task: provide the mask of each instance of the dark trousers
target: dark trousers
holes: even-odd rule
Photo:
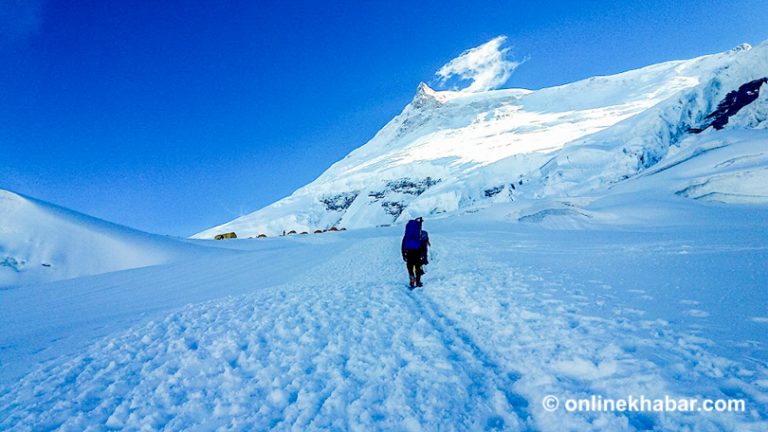
[[[418,250],[406,250],[406,263],[409,276],[413,278],[418,282],[420,281],[422,261],[421,256],[421,252]]]

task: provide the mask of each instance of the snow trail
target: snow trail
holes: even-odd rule
[[[512,423],[517,428],[529,429],[526,424],[530,419],[531,415],[528,411],[528,402],[524,397],[512,391],[512,386],[520,377],[519,373],[512,371],[504,372],[494,360],[474,342],[471,336],[454,322],[443,315],[432,301],[425,297],[421,299],[414,297],[415,314],[423,316],[441,336],[443,344],[453,353],[452,359],[456,361],[473,380],[469,388],[470,396],[474,398],[492,399],[495,405],[502,407],[507,406],[516,414],[518,420],[524,420],[523,425],[516,421]],[[487,428],[503,427],[508,425],[509,418],[506,423],[502,417],[488,418]]]

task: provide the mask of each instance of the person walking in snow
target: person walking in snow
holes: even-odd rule
[[[404,236],[401,245],[401,249],[402,257],[406,264],[410,280],[409,285],[410,289],[417,287],[421,287],[422,262],[421,235],[423,218],[418,218],[409,221],[406,225]]]

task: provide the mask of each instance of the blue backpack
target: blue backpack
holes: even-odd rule
[[[421,247],[421,234],[422,222],[418,220],[411,220],[407,223],[403,240],[403,250],[419,250]]]

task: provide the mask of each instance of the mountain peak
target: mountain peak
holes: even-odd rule
[[[438,106],[447,100],[445,96],[431,88],[425,82],[420,82],[417,88],[415,96],[410,104],[416,108],[431,107]]]
[[[436,96],[437,92],[426,84],[426,83],[422,81],[418,85],[416,94],[417,96],[421,95],[425,95]]]

